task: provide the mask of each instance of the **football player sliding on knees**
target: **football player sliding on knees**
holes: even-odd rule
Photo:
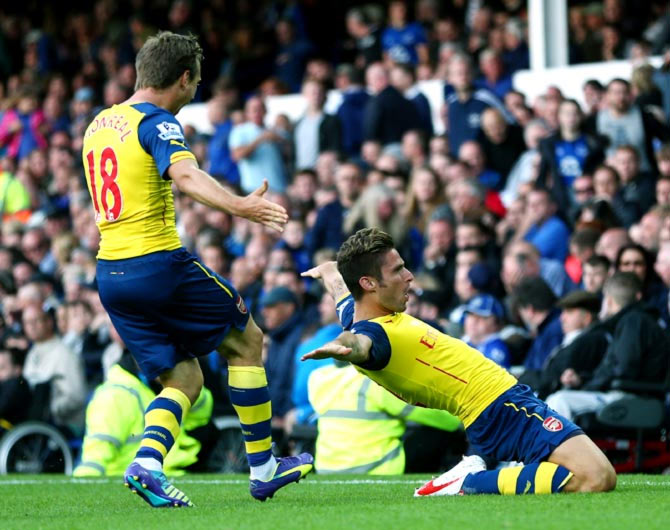
[[[473,494],[545,494],[563,492],[605,492],[615,489],[616,477],[614,469],[603,453],[579,427],[550,408],[505,370],[462,341],[449,336],[418,319],[404,313],[413,276],[397,251],[390,236],[378,229],[367,228],[358,231],[344,242],[338,252],[336,262],[326,262],[303,273],[304,276],[320,280],[336,302],[337,313],[344,330],[335,340],[304,355],[302,360],[331,358],[349,362],[371,379],[410,404],[448,411],[461,419],[472,450],[458,465],[437,478],[429,481],[415,491],[415,497]],[[525,465],[487,471],[483,455],[501,461],[519,461]]]

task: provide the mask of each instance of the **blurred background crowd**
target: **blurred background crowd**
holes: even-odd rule
[[[177,221],[183,244],[213,270],[231,280],[266,333],[265,356],[276,427],[291,432],[295,425],[316,420],[308,389],[309,373],[321,363],[300,364],[299,355],[335,337],[340,331],[333,301],[299,273],[333,256],[346,237],[362,227],[374,226],[389,232],[416,279],[407,311],[468,343],[519,376],[544,398],[562,389],[607,390],[607,378],[615,375],[610,354],[637,333],[666,342],[670,277],[670,15],[667,1],[569,2],[569,55],[571,63],[628,59],[634,64],[631,78],[583,84],[583,104],[562,95],[560,78],[531,102],[512,86],[512,74],[529,66],[527,6],[523,0],[425,0],[364,3],[355,1],[144,0],[73,2],[64,7],[32,1],[0,8],[0,294],[1,300],[0,415],[15,423],[31,414],[6,396],[25,404],[29,397],[13,390],[49,381],[49,419],[81,434],[86,402],[125,349],[100,303],[94,279],[99,236],[82,169],[82,135],[97,110],[123,101],[134,91],[134,56],[147,37],[162,29],[198,35],[205,55],[197,101],[206,103],[212,136],[185,126],[187,140],[202,167],[231,189],[248,194],[268,178],[269,198],[285,206],[291,217],[282,235],[176,195]],[[223,362],[215,354],[203,361],[216,415],[228,411]],[[267,123],[265,98],[301,92],[307,106],[297,121],[280,114]],[[641,379],[663,378],[663,361],[642,350],[628,361]],[[427,79],[445,82],[438,135],[429,102],[416,83]],[[335,88],[343,96],[337,109],[324,110],[327,92]],[[645,58],[665,53],[662,67],[652,68]],[[638,340],[638,350],[654,346]]]

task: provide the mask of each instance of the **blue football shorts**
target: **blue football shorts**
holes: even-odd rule
[[[200,263],[197,258],[182,248],[173,251],[161,251],[134,258],[118,260],[98,260],[96,277],[101,300],[119,334],[145,374],[150,380],[171,369],[180,361],[209,354],[219,346],[230,329],[244,330],[250,317],[241,296],[230,283]]]
[[[502,394],[465,430],[471,444],[476,453],[493,457],[500,461],[517,461],[527,464],[545,461],[560,443],[584,432],[571,421],[553,410],[544,402],[536,397],[528,386],[517,384]]]

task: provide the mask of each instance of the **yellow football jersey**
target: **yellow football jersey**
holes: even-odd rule
[[[383,317],[353,323],[350,328],[353,333],[364,334],[372,339],[371,362],[358,369],[380,385],[410,404],[445,410],[459,417],[466,428],[499,396],[517,383],[516,379],[504,369],[464,342],[444,334],[422,321],[405,313],[394,313]],[[353,300],[349,298],[338,302],[338,312],[345,327],[353,316]]]
[[[115,105],[100,112],[93,120],[85,132],[82,153],[86,178],[101,236],[98,258],[110,260],[131,258],[162,250],[173,250],[182,246],[176,229],[175,212],[170,180],[165,177],[170,165],[180,160],[195,158],[186,145],[181,127],[171,113],[150,103]]]

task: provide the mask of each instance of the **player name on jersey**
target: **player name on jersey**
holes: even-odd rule
[[[119,141],[124,142],[126,137],[133,132],[132,129],[128,129],[129,123],[126,117],[122,115],[113,115],[111,116],[99,116],[94,119],[87,129],[85,137],[89,137],[95,133],[100,129],[113,129],[119,132]]]

